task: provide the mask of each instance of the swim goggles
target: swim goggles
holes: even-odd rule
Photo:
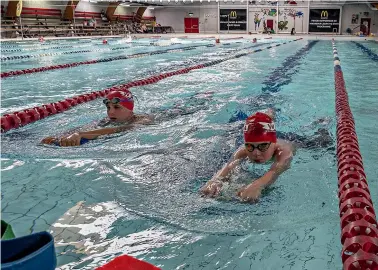
[[[263,152],[267,151],[271,144],[270,142],[266,143],[262,143],[255,146],[254,144],[249,143],[245,143],[245,148],[246,148],[248,152],[252,152],[256,149],[257,149],[261,152]]]
[[[117,97],[115,97],[111,99],[105,98],[103,101],[103,102],[105,105],[111,102],[113,104],[119,104],[121,102],[132,102],[133,100],[133,98],[121,99]]]

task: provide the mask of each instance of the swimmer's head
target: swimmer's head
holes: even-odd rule
[[[134,102],[132,94],[129,90],[126,89],[121,91],[113,91],[108,94],[103,101],[107,108],[107,113],[110,120],[117,122],[126,122],[132,119],[134,115],[133,112],[134,106]]]
[[[259,163],[263,163],[271,159],[274,153],[274,144],[277,142],[275,126],[273,121],[270,116],[264,113],[258,112],[248,117],[244,126],[244,137],[245,147],[247,151],[248,157],[253,161]]]

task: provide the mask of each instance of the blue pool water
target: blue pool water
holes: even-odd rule
[[[201,198],[198,190],[228,159],[241,143],[243,116],[258,110],[274,107],[277,113],[277,130],[309,137],[319,128],[326,128],[335,138],[333,57],[331,41],[307,41],[301,40],[163,80],[157,83],[131,89],[137,98],[136,113],[164,114],[156,124],[127,133],[109,136],[75,148],[62,148],[39,145],[41,139],[103,118],[106,114],[100,99],[77,106],[67,112],[50,117],[2,135],[2,218],[12,224],[17,236],[43,230],[51,231],[55,237],[59,269],[92,269],[121,254],[132,255],[165,269],[341,269],[336,164],[334,146],[314,149],[299,149],[290,170],[286,172],[266,191],[258,204],[241,204],[234,197],[236,190],[264,173],[268,166],[244,164],[218,200]],[[105,88],[156,74],[227,57],[252,44],[245,41],[217,47],[199,47],[192,50],[96,64],[2,79],[2,113],[18,110]],[[378,64],[372,57],[352,42],[337,42],[339,54],[358,134],[373,201],[378,197],[377,164],[378,147],[375,143],[378,92],[375,76]],[[182,40],[186,43],[166,47],[133,45],[127,50],[54,56],[2,62],[3,71],[82,61],[128,54],[213,43],[209,40]],[[103,48],[100,40],[91,40],[89,44],[75,40],[63,44],[87,45],[90,49]],[[377,53],[378,43],[360,42],[364,46]],[[188,112],[177,116],[170,113],[175,106]],[[109,42],[112,47],[120,46],[115,39]],[[315,123],[318,119],[327,119],[324,124]],[[140,44],[149,44],[150,40],[139,40]],[[266,43],[283,41],[266,39]],[[36,54],[50,50],[35,50]],[[13,48],[27,46],[20,43]]]

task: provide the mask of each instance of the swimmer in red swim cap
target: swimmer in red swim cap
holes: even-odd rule
[[[275,126],[273,121],[274,115],[274,111],[270,110],[266,113],[258,112],[248,117],[245,123],[243,131],[244,135],[244,145],[239,148],[233,155],[231,159],[200,191],[206,196],[214,197],[220,194],[224,182],[228,180],[234,168],[243,160],[247,160],[254,163],[266,163],[272,159],[273,163],[269,171],[265,175],[239,190],[237,194],[242,201],[246,201],[253,202],[258,200],[261,194],[262,189],[274,183],[278,176],[288,169],[294,153],[294,145],[288,142],[281,140],[277,140]]]
[[[106,105],[107,111],[108,119],[105,119],[98,124],[100,128],[88,131],[72,132],[59,138],[55,137],[48,137],[42,140],[42,143],[47,144],[53,144],[58,141],[60,146],[79,146],[81,139],[93,140],[100,136],[112,134],[133,129],[136,125],[143,125],[152,123],[152,117],[145,115],[140,115],[134,114],[134,99],[132,93],[127,89],[120,91],[113,91],[108,94],[102,102]]]
[[[116,122],[128,122],[133,120],[135,116],[133,112],[134,106],[134,100],[132,94],[128,89],[124,91],[114,91],[109,93],[105,98],[103,102],[107,108],[107,113],[110,120]]]

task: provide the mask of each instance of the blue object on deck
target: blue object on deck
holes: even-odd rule
[[[8,240],[1,240],[1,270],[32,270],[36,269],[41,270],[54,270],[57,264],[54,245],[54,240],[51,234],[47,232],[41,232]]]

